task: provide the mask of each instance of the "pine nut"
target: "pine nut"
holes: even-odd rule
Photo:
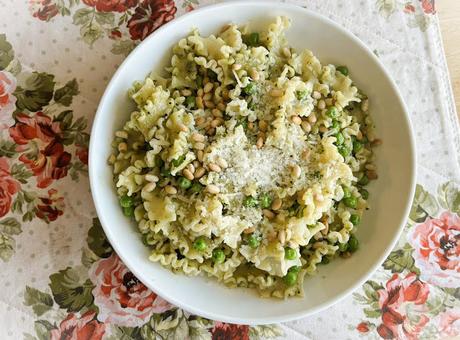
[[[317,91],[313,91],[312,96],[314,99],[320,99],[321,97],[321,93]]]
[[[205,173],[205,169],[202,167],[198,167],[200,168],[197,168],[194,174],[194,177],[197,179],[201,178]]]
[[[149,182],[158,182],[159,180],[160,179],[156,176],[152,174],[146,174],[145,176],[145,180],[147,180]]]
[[[205,137],[201,134],[197,133],[193,133],[192,136],[191,135],[193,141],[199,142],[203,142],[205,141]],[[201,118],[203,117],[198,117]]]
[[[376,166],[374,164],[368,163],[370,164],[366,164],[365,167],[367,170],[371,170],[375,171],[376,170]]]
[[[248,128],[249,130],[253,130],[254,128],[254,123],[253,122],[249,122],[248,124]]]
[[[205,144],[201,142],[198,142],[194,144],[194,148],[197,150],[204,150],[205,146]]]
[[[214,127],[209,127],[211,128],[208,128],[206,132],[208,136],[213,136],[215,134],[216,130]]]
[[[319,127],[319,131],[322,133],[325,133],[329,130],[325,127],[327,126],[322,125]]]
[[[215,128],[216,127],[220,126],[223,122],[224,121],[220,118],[216,118],[218,119],[214,119],[211,123],[211,127]]]
[[[299,178],[301,174],[301,167],[300,169],[299,165],[296,164],[291,167],[292,173],[294,177],[295,178]]]
[[[210,101],[205,101],[205,106],[208,108],[213,109],[215,106],[214,102]]]
[[[302,153],[302,157],[305,161],[306,160],[309,158],[311,152],[310,149],[307,149],[303,151]]]
[[[206,103],[206,101],[210,101],[212,98],[212,94],[210,93],[206,93],[203,97],[203,99]]]
[[[264,120],[260,120],[258,125],[260,130],[264,132],[267,131],[268,125],[266,121]]]
[[[217,106],[217,107],[220,111],[225,112],[226,108],[225,104],[222,102],[220,102]]]
[[[290,52],[289,48],[285,47],[282,50],[282,52],[283,56],[287,58],[291,57],[291,50]]]
[[[272,211],[267,209],[263,209],[263,215],[269,219],[273,219],[275,216],[275,215]]]
[[[255,228],[253,227],[249,227],[243,230],[244,235],[245,234],[250,234],[254,232],[255,230]]]
[[[284,244],[286,240],[286,234],[285,230],[280,230],[278,234],[278,238],[281,244]]]
[[[275,211],[280,209],[282,205],[282,203],[281,199],[277,198],[272,202],[271,208],[272,210],[276,210]]]
[[[317,105],[318,109],[322,110],[326,108],[326,104],[324,100],[319,100]]]
[[[376,171],[374,170],[370,170],[366,171],[366,173],[367,177],[371,180],[374,180],[378,178],[378,175]]]
[[[207,184],[207,188],[206,186],[208,192],[212,194],[216,194],[220,192],[219,186],[218,188],[216,185],[210,184],[208,186]]]
[[[177,190],[174,186],[168,185],[164,187],[164,189],[167,194],[172,195],[177,194]]]
[[[260,149],[263,145],[264,142],[263,137],[258,137],[256,144],[256,147]]]
[[[202,97],[204,94],[203,88],[202,90],[201,88],[197,90],[197,95],[198,97]]]
[[[191,95],[192,94],[191,90],[187,89],[184,89],[181,91],[183,96],[187,96],[186,97]]]
[[[294,117],[293,115],[291,119],[294,124],[299,125],[303,122],[302,121],[300,117],[296,115]]]
[[[357,141],[358,140],[362,140],[363,138],[362,132],[360,131],[359,130],[356,136]]]
[[[198,160],[194,160],[193,162],[194,170],[191,172],[195,172],[195,168],[196,169],[200,166],[200,162]]]
[[[207,76],[203,78],[203,84],[205,84],[205,85],[210,82],[209,76],[208,78]]]
[[[222,118],[223,116],[222,112],[217,108],[216,108],[212,110],[212,114],[213,116],[218,118]]]
[[[201,163],[203,160],[204,152],[202,150],[198,150],[196,154],[197,154],[197,158]]]
[[[184,177],[190,180],[193,180],[194,178],[194,176],[192,172],[188,169],[184,169],[182,173],[183,173]]]
[[[222,158],[219,157],[216,161],[219,166],[223,169],[227,168],[228,166],[228,164],[226,160]]]
[[[253,68],[251,69],[249,74],[251,78],[255,81],[258,81],[260,77],[259,78],[259,74],[257,70]]]
[[[180,130],[180,131],[184,132],[188,132],[189,130],[187,126],[181,123],[178,125],[178,126]]]
[[[315,114],[313,113],[311,113],[308,117],[307,119],[310,124],[314,124],[317,120],[317,118]]]
[[[203,109],[204,108],[203,101],[202,97],[201,96],[197,96],[196,99],[196,104],[199,109]]]
[[[210,170],[218,173],[222,171],[222,169],[218,165],[214,163],[210,163],[208,166]]]
[[[213,88],[213,83],[210,82],[206,84],[203,89],[204,93],[209,93]]]
[[[276,97],[281,97],[283,95],[283,91],[280,89],[273,88],[275,89],[271,89],[269,93],[271,95],[269,96]]]
[[[371,146],[373,147],[378,146],[382,144],[382,140],[380,139],[375,139],[371,142]]]
[[[152,192],[156,187],[156,183],[154,182],[149,182],[149,183],[145,185],[142,189],[142,191],[147,192]]]
[[[236,71],[241,69],[242,67],[242,65],[240,64],[233,64],[232,67],[232,69]]]
[[[123,142],[119,144],[118,145],[118,150],[119,152],[123,152],[127,151],[127,144]]]
[[[311,130],[311,125],[306,121],[302,121],[301,126],[303,130],[305,133],[309,133]]]
[[[127,139],[128,137],[128,133],[126,131],[120,130],[115,132],[115,136],[123,139]]]

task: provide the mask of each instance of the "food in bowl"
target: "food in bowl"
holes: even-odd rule
[[[373,124],[368,112],[368,98],[353,84],[346,66],[323,65],[308,49],[298,52],[289,47],[284,34],[290,25],[288,17],[278,17],[264,31],[251,32],[249,26],[227,25],[215,36],[202,37],[196,29],[173,46],[173,55],[164,75],[151,74],[142,82],[135,83],[128,93],[137,107],[113,141],[114,153],[109,157],[121,206],[126,216],[136,219],[144,244],[150,248],[150,259],[174,271],[192,275],[206,274],[232,287],[254,287],[261,295],[281,298],[303,294],[304,275],[315,273],[319,264],[326,264],[337,256],[348,257],[358,249],[358,241],[354,233],[367,206],[368,191],[364,187],[377,176],[372,148],[380,142],[375,136]]]

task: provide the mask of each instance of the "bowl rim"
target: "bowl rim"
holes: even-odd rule
[[[364,51],[380,69],[389,83],[397,98],[404,112],[403,119],[408,126],[410,161],[410,181],[409,198],[414,196],[416,184],[416,149],[413,129],[407,107],[395,82],[381,61],[374,54],[369,47],[351,32],[325,16],[298,5],[279,2],[251,0],[243,1],[234,0],[206,6],[184,14],[165,24],[151,34],[132,51],[121,64],[113,75],[100,100],[92,125],[91,136],[93,136],[99,128],[103,108],[108,100],[119,75],[129,61],[137,56],[137,51],[158,33],[171,29],[174,25],[194,16],[200,16],[210,11],[219,10],[234,6],[247,7],[260,7],[269,6],[273,8],[299,11],[324,22],[347,36]],[[236,317],[229,317],[223,314],[211,313],[198,309],[184,301],[178,300],[173,296],[157,291],[156,287],[146,284],[152,291],[174,305],[191,313],[210,319],[237,324],[256,325],[293,321],[322,311],[338,303],[357,289],[379,268],[395,246],[401,236],[412,205],[412,199],[408,199],[399,223],[399,227],[388,245],[377,261],[353,284],[339,294],[316,306],[303,311],[268,317],[253,317],[249,319],[243,319]],[[104,231],[113,249],[127,267],[142,281],[143,274],[137,270],[135,264],[128,260],[118,244],[114,235],[109,227],[101,207],[98,203],[99,199],[98,194],[95,169],[92,165],[95,158],[99,156],[96,150],[97,146],[95,138],[91,138],[89,148],[89,176],[91,192],[96,211]]]

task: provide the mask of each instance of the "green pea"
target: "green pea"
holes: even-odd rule
[[[215,249],[212,254],[212,258],[215,263],[222,263],[224,262],[226,257],[224,251],[220,249]]]
[[[356,214],[351,214],[350,218],[350,222],[354,225],[356,226],[356,225],[360,224],[360,216]]]
[[[243,42],[248,46],[250,46],[255,47],[259,45],[259,33],[255,32],[245,35],[242,36]]]
[[[308,91],[306,90],[298,90],[300,91],[296,91],[296,97],[298,100],[302,100],[306,98],[308,94]]]
[[[243,205],[244,207],[253,208],[258,206],[258,200],[255,198],[251,196],[248,196],[243,199]]]
[[[247,238],[247,242],[248,246],[254,249],[258,247],[260,243],[259,239],[254,235],[252,235]]]
[[[196,78],[196,82],[197,88],[199,88],[203,87],[203,77],[201,75],[197,75]]]
[[[336,70],[344,75],[344,76],[348,76],[349,72],[348,68],[345,66],[338,66],[337,65]]]
[[[360,193],[363,199],[366,200],[367,200],[369,196],[369,192],[366,189],[362,188],[360,189]]]
[[[360,151],[363,147],[363,144],[360,142],[356,140],[354,140],[353,143],[353,151],[355,154]]]
[[[189,190],[189,191],[193,193],[197,193],[201,192],[201,191],[203,187],[199,182],[194,182],[191,186]]]
[[[134,215],[134,207],[132,206],[128,207],[123,207],[123,212],[125,216],[129,217],[133,217]]]
[[[285,249],[285,259],[289,260],[293,260],[296,259],[297,255],[296,251],[293,248],[287,247]]]
[[[251,82],[247,84],[246,87],[243,88],[243,92],[247,95],[251,95],[256,93],[256,85],[252,82]]]
[[[357,201],[356,197],[351,196],[343,199],[343,202],[347,207],[355,209],[357,205]]]
[[[288,271],[288,272],[292,272],[297,274],[300,271],[301,267],[299,266],[293,266],[289,268]]]
[[[188,96],[187,98],[186,96],[185,105],[189,108],[194,108],[195,106],[196,101],[196,97],[194,96]]]
[[[160,168],[164,166],[165,162],[162,160],[160,156],[157,156],[155,160],[155,165]]]
[[[336,141],[336,145],[341,145],[343,144],[345,140],[342,133],[338,132],[339,133],[335,134]]]
[[[330,261],[329,257],[325,256],[322,258],[321,264],[329,264],[330,262]]]
[[[326,115],[331,118],[337,118],[339,116],[339,112],[337,108],[334,106],[332,106],[328,108],[326,112]]]
[[[178,167],[181,163],[182,164],[185,159],[185,156],[183,155],[177,158],[178,159],[174,159],[172,160],[172,164],[174,167]]]
[[[199,238],[195,240],[193,244],[193,248],[198,251],[202,251],[206,250],[207,246],[206,240],[203,238]]]
[[[126,208],[133,206],[133,198],[126,195],[125,195],[121,197],[119,201],[121,206],[121,207]]]
[[[256,106],[256,103],[255,102],[251,100],[248,104],[248,108],[251,110],[255,110]]]
[[[342,252],[346,252],[348,249],[348,243],[340,243],[339,246],[339,251]]]
[[[248,122],[246,118],[240,117],[242,118],[237,119],[238,122],[236,126],[241,125],[245,131],[246,129],[247,131],[248,126]]]
[[[179,177],[178,182],[179,187],[183,189],[187,189],[191,187],[192,183],[190,180],[184,177]]]
[[[359,184],[363,186],[367,185],[369,182],[369,178],[365,175],[364,175],[359,179],[358,184]]]
[[[289,286],[292,286],[296,284],[298,276],[297,273],[291,271],[289,272],[288,270],[288,272],[283,278],[285,284]]]
[[[344,196],[342,197],[346,198],[351,196],[351,194],[349,188],[345,187],[342,187],[344,194]]]
[[[261,208],[265,209],[270,207],[272,202],[272,201],[271,197],[267,194],[262,194],[259,198]]]
[[[344,145],[340,145],[339,147],[338,145],[338,152],[345,158],[350,155],[351,151],[351,150],[348,146]]]
[[[348,243],[348,250],[353,253],[357,251],[359,247],[359,242],[357,238],[353,235],[351,235],[349,240]]]
[[[170,169],[167,169],[164,165],[162,168],[161,166],[160,172],[162,176],[167,177],[171,176],[171,174],[169,170]]]
[[[339,121],[335,120],[332,121],[331,129],[339,131],[338,130],[340,129],[340,125]]]

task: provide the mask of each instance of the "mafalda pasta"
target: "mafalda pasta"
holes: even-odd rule
[[[308,50],[296,51],[289,46],[284,34],[289,26],[289,18],[279,17],[263,31],[253,33],[248,26],[226,25],[218,34],[204,37],[196,30],[173,46],[173,55],[164,75],[152,74],[142,82],[135,83],[128,94],[137,107],[121,130],[117,131],[113,145],[115,150],[109,161],[113,166],[114,180],[124,213],[136,220],[144,243],[150,250],[150,259],[174,271],[191,275],[208,275],[232,287],[254,287],[262,296],[285,297],[303,294],[302,286],[305,275],[315,273],[318,264],[325,264],[339,256],[348,257],[359,248],[354,232],[367,205],[368,192],[364,188],[369,180],[377,178],[372,149],[377,144],[368,112],[368,99],[353,83],[345,66],[324,65]]]

